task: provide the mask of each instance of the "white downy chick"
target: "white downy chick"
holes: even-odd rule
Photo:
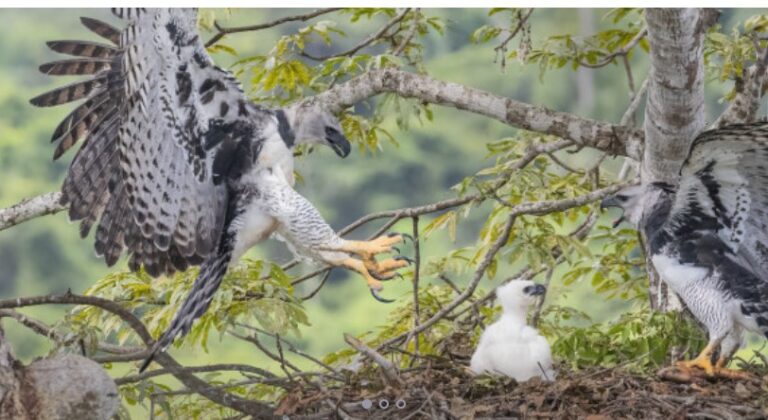
[[[496,289],[496,295],[502,307],[503,311],[500,319],[486,328],[481,337],[477,348],[471,360],[470,369],[478,375],[485,372],[505,375],[523,382],[535,376],[547,380],[552,380],[556,377],[552,365],[551,351],[549,343],[536,329],[527,325],[526,314],[528,309],[546,290],[545,286],[529,281],[519,280],[510,282]]]

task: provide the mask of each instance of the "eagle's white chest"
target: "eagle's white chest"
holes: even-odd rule
[[[266,212],[258,203],[252,203],[240,217],[241,227],[238,232],[232,259],[233,264],[249,249],[256,244],[268,238],[278,227],[277,220]],[[296,181],[293,174],[294,164],[293,151],[287,147],[276,131],[272,135],[268,136],[258,156],[257,172],[252,175],[258,177],[258,172],[271,169],[273,174],[280,176],[292,187]],[[255,185],[265,186],[262,182]]]
[[[258,168],[272,168],[281,172],[291,187],[295,184],[295,178],[293,173],[294,169],[294,163],[293,150],[288,148],[275,129],[264,143],[258,157]]]
[[[657,254],[652,256],[652,262],[655,268],[663,280],[678,294],[687,287],[692,284],[699,283],[707,276],[708,272],[707,268],[697,267],[692,265],[682,264],[676,259],[662,254]]]

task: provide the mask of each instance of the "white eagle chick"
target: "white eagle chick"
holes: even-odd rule
[[[529,307],[537,298],[545,293],[546,289],[543,285],[528,281],[520,280],[511,282],[496,289],[496,295],[501,304],[503,311],[500,319],[491,325],[483,332],[476,350],[471,360],[470,368],[475,374],[488,373],[496,373],[511,377],[519,381],[524,381],[534,377],[540,377],[546,380],[553,380],[555,375],[552,366],[551,350],[548,341],[534,328],[527,325],[526,314]]]

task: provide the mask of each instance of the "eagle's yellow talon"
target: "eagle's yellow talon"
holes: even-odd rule
[[[409,259],[403,258],[392,258],[378,262],[374,259],[362,260],[367,270],[375,277],[381,279],[389,279],[395,275],[394,271],[398,269],[406,267],[411,264]]]
[[[707,375],[714,376],[715,372],[715,368],[712,363],[712,354],[714,346],[714,343],[709,343],[695,359],[687,361],[678,361],[677,365],[680,370],[691,371],[692,369],[697,368],[704,370]]]
[[[365,260],[370,260],[377,254],[392,251],[392,245],[403,241],[403,237],[399,234],[397,235],[389,236],[385,235],[369,241],[347,241],[340,247],[337,250],[358,255]]]
[[[682,370],[692,370],[698,368],[705,371],[706,374],[713,377],[715,373],[715,369],[711,362],[711,361],[697,357],[698,358],[688,361],[681,361],[677,362],[677,366]]]

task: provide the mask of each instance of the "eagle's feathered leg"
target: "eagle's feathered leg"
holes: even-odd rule
[[[737,350],[741,347],[743,339],[742,327],[738,323],[734,323],[733,328],[723,340],[721,344],[717,360],[715,364],[715,368],[725,368],[733,357]]]
[[[384,288],[377,276],[381,277],[377,272],[375,277],[366,266],[365,260],[371,260],[377,254],[393,251],[393,245],[403,241],[403,236],[399,234],[385,235],[369,241],[346,240],[339,237],[323,218],[315,207],[305,198],[292,189],[285,179],[272,172],[266,171],[261,179],[259,204],[264,212],[277,220],[277,235],[288,243],[294,253],[301,256],[311,256],[314,260],[324,262],[335,267],[342,267],[359,273],[365,280],[373,296],[380,301],[389,302],[376,294]],[[395,266],[408,265],[403,261],[398,263],[388,262],[385,266],[388,272],[393,271]],[[386,273],[392,277],[395,273]],[[353,258],[358,255],[361,259]],[[387,280],[382,276],[381,280]]]

